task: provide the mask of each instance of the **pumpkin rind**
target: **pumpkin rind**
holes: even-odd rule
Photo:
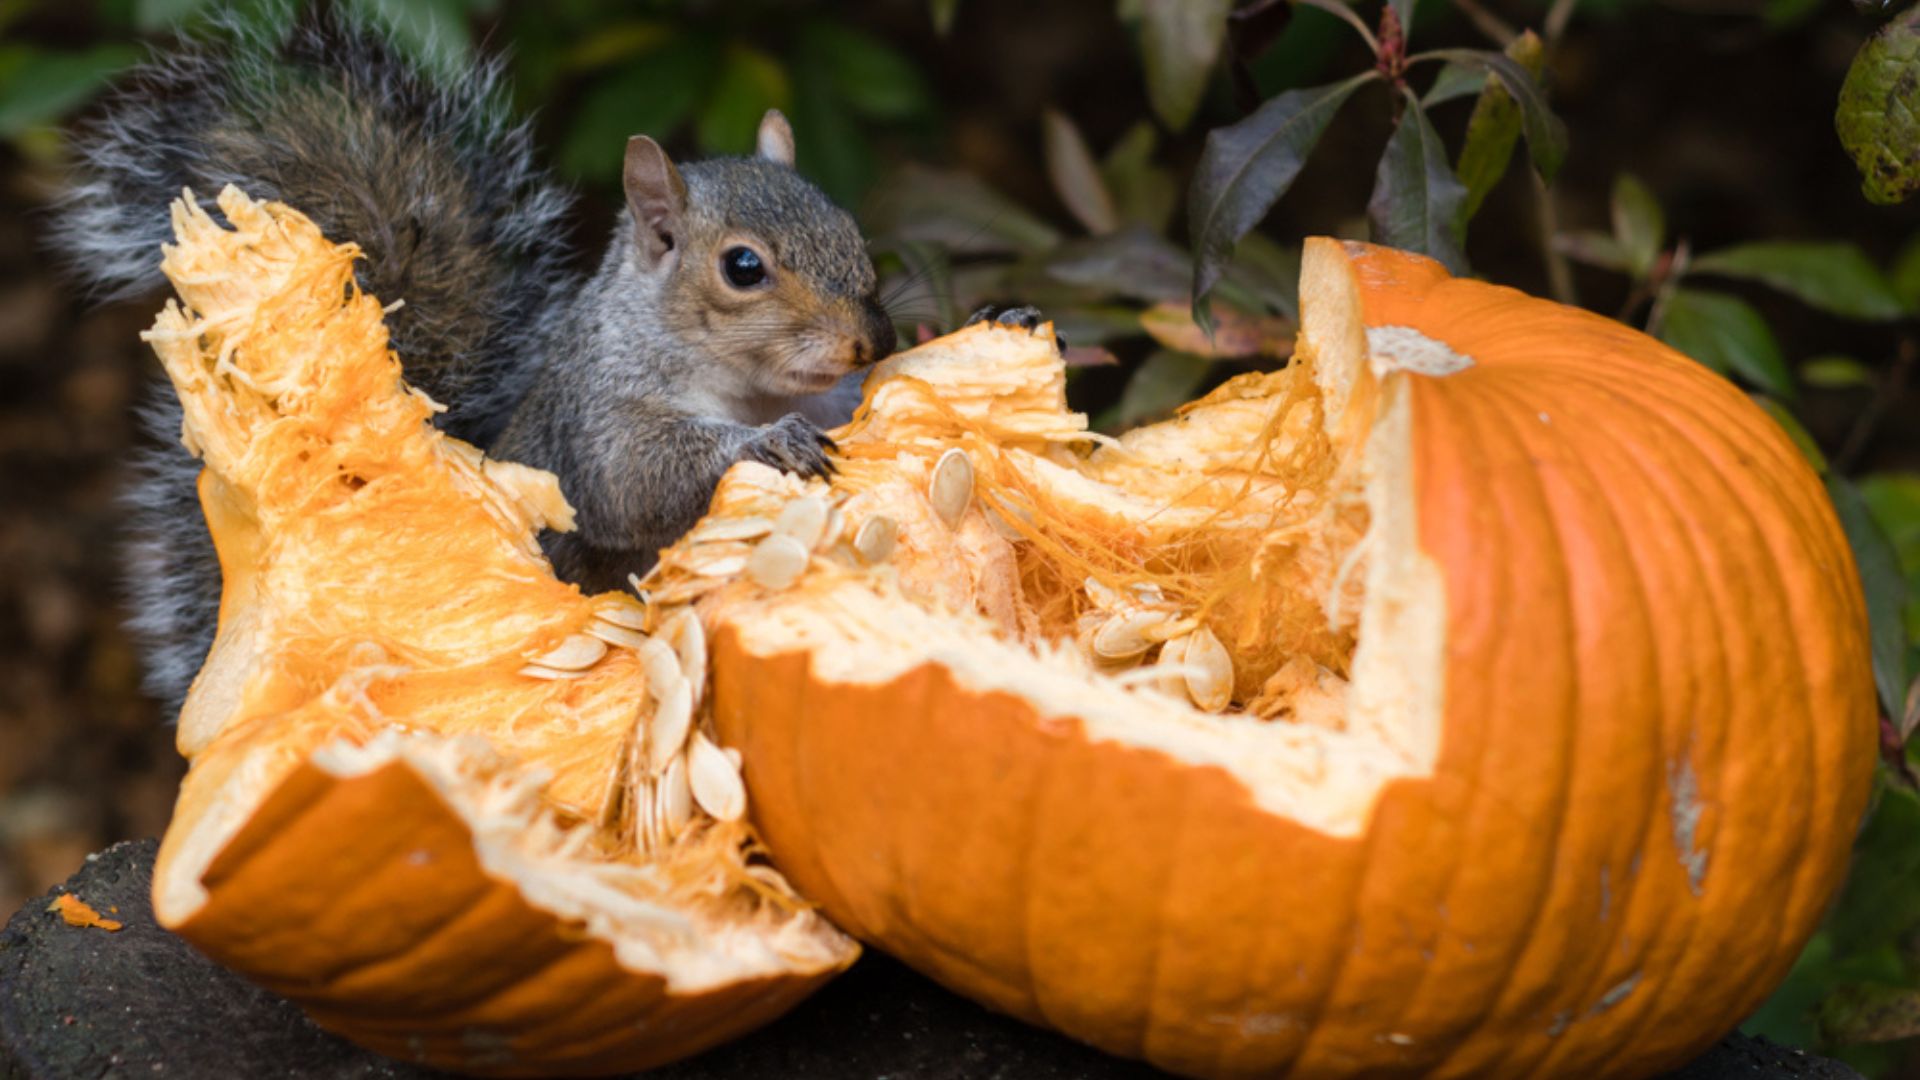
[[[1681,1062],[1744,1017],[1784,974],[1840,878],[1870,784],[1875,738],[1864,610],[1850,554],[1817,479],[1778,428],[1729,384],[1645,336],[1589,314],[1446,275],[1431,261],[1374,248],[1311,240],[1303,283],[1303,352],[1331,357],[1370,329],[1383,348],[1331,396],[1330,424],[1353,447],[1365,436],[1376,502],[1404,515],[1404,537],[1375,540],[1444,587],[1434,602],[1372,619],[1438,617],[1443,648],[1426,764],[1384,784],[1352,835],[1267,811],[1234,775],[1089,732],[1088,717],[997,689],[990,674],[957,675],[940,655],[872,680],[827,659],[880,644],[869,637],[782,651],[764,627],[830,607],[833,583],[715,607],[715,712],[723,742],[744,751],[753,816],[782,870],[841,926],[983,1003],[1114,1051],[1195,1076],[1403,1074],[1641,1076]],[[1392,326],[1444,347],[1439,368],[1394,362]],[[1404,751],[1421,761],[1417,724]],[[1363,656],[1353,693],[1367,695]]]

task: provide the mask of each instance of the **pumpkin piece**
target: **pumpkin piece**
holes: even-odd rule
[[[301,214],[227,189],[218,201],[232,228],[222,228],[190,201],[177,204],[164,268],[180,293],[148,334],[185,408],[184,442],[206,461],[200,490],[225,579],[217,639],[179,719],[179,746],[192,762],[154,871],[156,917],[212,957],[299,1003],[324,1027],[396,1058],[463,1072],[506,1076],[627,1073],[681,1057],[773,1018],[855,959],[857,947],[812,912],[768,866],[752,865],[735,760],[702,758],[702,784],[729,797],[723,822],[686,800],[679,742],[709,745],[691,715],[706,663],[695,620],[621,595],[585,596],[553,577],[534,538],[539,527],[570,528],[571,514],[552,475],[486,457],[428,425],[435,404],[407,387],[384,335],[380,301],[352,288],[353,246],[328,244]]]
[[[1780,431],[1734,387],[1646,336],[1594,315],[1448,275],[1431,261],[1370,246],[1313,239],[1306,250],[1297,359],[1286,371],[1238,377],[1167,422],[1104,440],[1068,411],[1051,335],[980,324],[886,361],[870,382],[864,411],[835,436],[846,459],[831,485],[737,465],[715,495],[714,518],[774,519],[797,497],[839,501],[855,534],[892,535],[843,561],[819,553],[776,591],[745,576],[702,587],[719,742],[744,753],[749,812],[782,871],[838,924],[977,1001],[1188,1076],[1645,1076],[1685,1061],[1747,1014],[1784,975],[1838,883],[1868,794],[1876,741],[1864,608],[1851,556],[1817,479]],[[937,462],[958,448],[973,467],[969,504],[938,495]],[[1090,648],[1092,630],[1116,624],[1143,640],[1165,610],[1162,648]],[[1227,705],[1208,715],[1188,693],[1199,631],[1213,638],[1200,685]],[[686,544],[663,558],[655,588],[684,589]]]

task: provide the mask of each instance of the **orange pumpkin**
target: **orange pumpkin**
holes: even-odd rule
[[[1306,248],[1299,355],[1287,372],[1240,377],[1173,419],[1082,453],[1083,423],[1065,410],[1060,369],[1046,338],[978,327],[890,360],[870,382],[866,413],[839,438],[849,461],[830,492],[850,538],[882,516],[899,536],[891,550],[822,551],[790,587],[738,581],[700,601],[716,640],[714,714],[722,742],[743,750],[753,817],[783,872],[841,927],[989,1006],[1186,1075],[1643,1076],[1684,1061],[1744,1017],[1784,975],[1840,879],[1869,788],[1876,740],[1864,608],[1849,550],[1816,477],[1777,426],[1730,384],[1644,335],[1597,316],[1449,275],[1430,260],[1363,245],[1312,239]],[[743,466],[723,484],[709,522],[776,512],[802,485]],[[697,537],[667,554],[658,587],[675,588],[705,556]],[[954,475],[955,448],[972,464],[973,498]]]

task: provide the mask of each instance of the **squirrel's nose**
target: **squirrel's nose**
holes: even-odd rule
[[[856,345],[856,354],[860,364],[873,363],[886,358],[894,352],[897,344],[896,332],[892,321],[878,304],[870,301],[865,305],[864,318],[865,341]]]

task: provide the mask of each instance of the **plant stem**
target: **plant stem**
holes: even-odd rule
[[[1549,53],[1557,46],[1565,31],[1575,7],[1576,0],[1554,0],[1543,24],[1545,42]]]
[[[1549,281],[1549,290],[1554,299],[1565,304],[1578,306],[1578,301],[1569,261],[1556,245],[1555,239],[1559,234],[1557,211],[1551,190],[1537,172],[1529,171],[1534,183],[1537,226],[1540,232],[1542,252]]]
[[[1904,393],[1911,371],[1920,355],[1920,348],[1912,337],[1902,337],[1894,361],[1878,391],[1855,419],[1842,446],[1831,459],[1832,471],[1844,475],[1850,473],[1867,447],[1887,411]]]
[[[1659,268],[1645,331],[1651,336],[1658,336],[1671,300],[1689,267],[1691,256],[1690,242],[1683,236],[1678,242],[1664,267]]]
[[[1494,41],[1503,49],[1517,38],[1518,34],[1511,26],[1477,0],[1452,0],[1454,6],[1472,22],[1479,31]]]
[[[1350,24],[1365,40],[1369,48],[1377,57],[1381,48],[1380,43],[1372,31],[1359,17],[1348,4],[1335,0],[1292,0],[1296,3],[1320,9],[1336,16]]]

